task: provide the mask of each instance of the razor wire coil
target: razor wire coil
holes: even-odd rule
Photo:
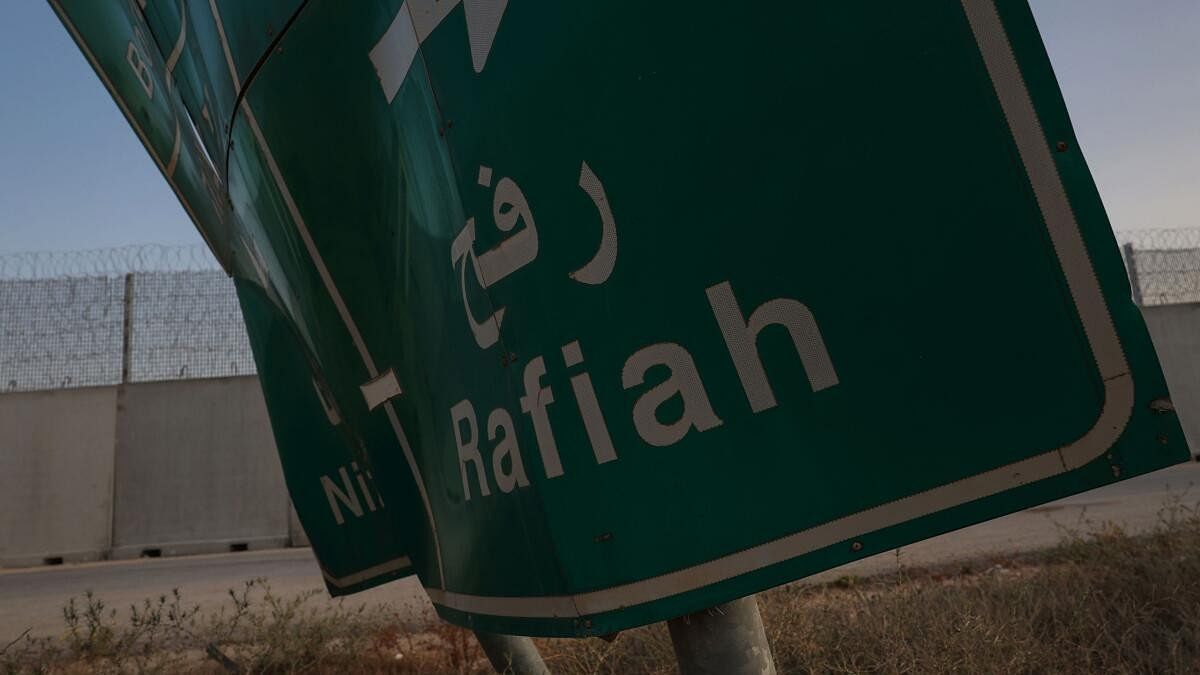
[[[86,251],[0,254],[0,393],[111,385],[119,383],[127,359],[129,382],[255,375],[255,367],[233,284],[204,246],[170,246],[148,245]],[[129,349],[125,351],[126,325],[129,332]]]
[[[85,251],[0,254],[0,393],[112,385],[120,382],[125,364],[130,382],[227,377],[257,373],[233,284],[204,246],[143,245]],[[1200,228],[1127,230],[1116,234],[1137,300],[1142,305],[1200,303]],[[129,332],[128,352],[124,351],[127,323]]]

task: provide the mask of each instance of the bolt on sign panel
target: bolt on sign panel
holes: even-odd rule
[[[101,3],[50,0],[238,285],[293,500],[335,595],[416,572],[443,618],[490,632],[550,635],[602,634],[695,611],[907,543],[1185,460],[1188,453],[1167,389],[1029,8],[1023,0],[825,3],[747,9],[723,5],[467,0],[236,2],[228,0]]]

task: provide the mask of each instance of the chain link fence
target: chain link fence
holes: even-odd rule
[[[1200,229],[1149,229],[1118,232],[1118,240],[1121,245],[1135,299],[1140,305],[1158,305],[1192,303],[1200,302]]]
[[[0,390],[9,392],[110,385],[123,381],[138,382],[251,375],[256,371],[233,285],[204,246],[171,247],[151,245],[77,252],[21,253],[0,256]],[[1138,304],[1156,305],[1200,302],[1200,229],[1128,230],[1117,234]]]
[[[0,386],[5,391],[15,391],[108,385],[119,381],[121,374],[124,280],[120,278],[91,277],[85,278],[0,280]]]
[[[0,391],[10,392],[111,385],[119,383],[221,377],[255,374],[255,367],[233,285],[204,247],[139,246],[79,252],[25,253],[0,256]]]

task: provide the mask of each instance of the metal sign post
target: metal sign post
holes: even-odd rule
[[[475,636],[496,672],[502,675],[551,675],[542,657],[530,638],[475,631]]]
[[[679,665],[681,675],[775,675],[776,671],[755,595],[739,599],[667,621],[668,627]]]

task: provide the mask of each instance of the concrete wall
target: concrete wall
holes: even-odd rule
[[[1200,453],[1200,304],[1178,304],[1146,307],[1141,308],[1160,359],[1174,403],[1193,454]]]
[[[289,542],[291,546],[298,547],[309,547],[311,544],[295,510],[294,506],[291,505],[289,499]]]
[[[60,557],[67,561],[102,558],[110,543],[116,402],[116,388],[104,387],[0,395],[0,566],[42,564],[46,558]]]
[[[129,384],[119,395],[117,386],[0,395],[0,566],[40,565],[48,558],[62,557],[65,561],[137,556],[149,551],[165,555],[229,550],[232,544],[253,548],[308,544],[287,496],[257,377],[232,378]],[[1193,451],[1200,451],[1200,303],[1144,307],[1144,315],[1164,368],[1173,399]]]
[[[289,541],[289,503],[263,397],[256,377],[231,378],[130,384],[125,390],[117,423],[113,557],[136,557],[153,548],[165,555],[228,550],[231,544],[257,548],[285,546]]]
[[[228,551],[233,547],[253,549],[308,544],[288,499],[264,401],[256,377],[229,378],[130,384],[123,387],[103,387],[0,394],[0,567],[36,565],[58,558],[68,561]]]

